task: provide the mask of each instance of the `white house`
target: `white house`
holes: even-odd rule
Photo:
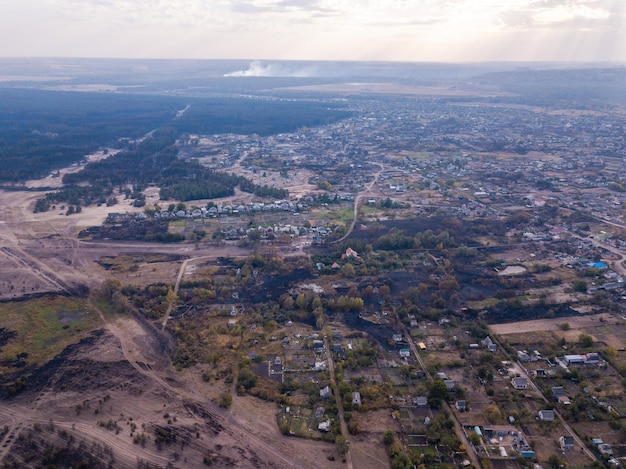
[[[527,378],[523,377],[516,377],[512,378],[511,383],[514,389],[521,390],[527,389],[528,385],[528,381]]]

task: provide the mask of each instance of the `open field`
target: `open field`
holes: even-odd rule
[[[178,377],[163,369],[156,372],[151,368],[154,342],[138,340],[147,333],[139,327],[130,328],[125,324],[121,343],[116,335],[123,330],[112,324],[112,331],[100,331],[79,346],[67,350],[61,360],[49,365],[34,376],[32,389],[11,401],[0,403],[0,414],[11,429],[10,434],[14,436],[19,432],[24,436],[0,449],[0,457],[6,462],[20,460],[29,438],[43,439],[59,444],[53,435],[60,434],[66,440],[70,438],[77,443],[83,441],[89,446],[95,441],[116,459],[116,467],[134,467],[138,458],[154,464],[164,465],[173,458],[181,469],[202,467],[204,457],[210,456],[219,468],[236,463],[252,467],[316,468],[319,460],[335,454],[333,445],[283,437],[275,426],[275,409],[273,405],[261,403],[251,398],[240,398],[230,413],[201,397],[202,389],[188,388]]]
[[[494,333],[500,335],[532,333],[540,331],[545,331],[558,330],[560,324],[567,322],[572,329],[583,329],[591,327],[608,325],[613,324],[622,325],[625,321],[616,315],[608,313],[594,315],[585,315],[565,317],[550,319],[523,321],[504,324],[493,324],[489,326]]]
[[[1,322],[6,334],[14,335],[0,349],[0,370],[5,373],[11,373],[26,367],[37,367],[43,365],[63,350],[67,346],[78,341],[101,324],[101,320],[98,316],[83,300],[74,298],[45,296],[40,298],[16,303],[0,303],[0,312]]]

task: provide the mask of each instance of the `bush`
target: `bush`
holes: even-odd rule
[[[224,392],[219,395],[218,401],[218,405],[223,408],[227,408],[226,409],[230,407],[232,403],[232,395],[228,392]]]

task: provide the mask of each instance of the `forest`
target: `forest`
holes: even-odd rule
[[[0,182],[7,185],[45,176],[54,171],[82,160],[85,155],[103,147],[129,149],[124,155],[127,160],[137,157],[136,140],[156,130],[170,138],[172,144],[180,135],[189,133],[208,134],[232,133],[265,135],[294,131],[301,127],[325,124],[348,117],[350,113],[335,104],[325,102],[243,98],[196,98],[138,94],[73,92],[10,88],[0,88]],[[101,176],[116,184],[127,182],[123,175],[129,165],[123,171],[111,164],[96,167],[109,173]],[[76,176],[84,181],[90,179],[86,175]],[[120,157],[115,162],[129,163]],[[188,106],[187,111],[183,114],[177,113]],[[160,140],[152,143],[158,147]]]
[[[73,164],[100,147],[119,147],[121,138],[135,139],[171,121],[177,110],[185,107],[185,100],[168,97],[50,91],[23,89],[0,89],[0,183],[17,182],[44,176],[57,169]]]
[[[119,187],[126,197],[135,200],[135,205],[141,206],[145,203],[141,192],[149,184],[157,184],[160,188],[160,196],[162,200],[175,199],[183,201],[224,197],[234,194],[234,188],[238,186],[243,191],[266,197],[283,198],[288,195],[287,191],[266,186],[255,185],[244,177],[218,172],[205,168],[196,162],[178,160],[174,138],[166,131],[155,133],[152,137],[126,151],[120,152],[104,160],[87,164],[81,172],[66,174],[63,178],[65,189],[49,193],[35,204],[35,212],[47,211],[54,203],[65,203],[76,207],[107,203],[115,188]],[[127,185],[132,185],[133,190],[127,189]]]

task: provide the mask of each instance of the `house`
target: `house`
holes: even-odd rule
[[[454,389],[455,385],[455,384],[454,380],[449,379],[445,379],[444,382],[445,386],[448,391],[452,391]]]
[[[274,360],[269,362],[269,374],[272,375],[277,374],[281,374],[284,370],[284,368],[282,364],[282,360],[281,358],[277,356]]]
[[[456,400],[455,406],[458,411],[465,411],[466,409],[466,401],[464,400],[458,400],[457,402]]]
[[[563,387],[561,386],[556,386],[552,388],[552,393],[553,399],[559,403],[566,405],[572,404],[570,399],[566,394]]]
[[[399,352],[400,357],[402,358],[406,358],[410,357],[410,350],[407,348],[403,349],[402,348]]]
[[[582,364],[585,362],[585,356],[581,355],[565,355],[563,358],[564,360],[567,365]]]
[[[543,421],[548,422],[554,421],[555,415],[553,410],[540,410],[538,413],[538,418]]]
[[[342,353],[343,351],[343,347],[341,343],[334,343],[332,346],[332,352],[335,353]]]
[[[321,422],[319,423],[318,428],[319,431],[328,432],[330,431],[330,420],[325,420],[327,421]]]
[[[497,350],[497,346],[488,335],[486,338],[481,341],[481,344],[489,350],[490,352],[495,353]]]
[[[361,396],[360,393],[355,391],[355,392],[352,393],[352,405],[356,405],[354,406],[360,405],[362,404],[361,400]]]
[[[571,401],[569,397],[567,396],[558,396],[557,401],[559,403],[565,405],[570,405],[571,403]]]
[[[561,386],[554,386],[556,387],[552,387],[552,395],[555,400],[558,400],[558,397],[566,395],[566,394],[563,387]]]
[[[523,377],[513,377],[511,381],[511,383],[514,389],[521,390],[525,390],[528,386],[528,382],[527,378]]]
[[[329,386],[323,387],[325,388],[320,389],[320,398],[323,399],[327,399],[329,398],[331,394],[331,390]]]
[[[324,346],[324,342],[320,340],[314,340],[313,343],[313,349],[315,353],[320,353],[324,352],[325,348]]]
[[[348,247],[345,252],[346,253],[342,255],[342,259],[351,258],[359,258],[358,252]]]
[[[426,396],[417,396],[415,399],[415,403],[418,408],[427,408],[428,406],[428,401]]]
[[[564,435],[559,438],[559,440],[560,446],[562,450],[572,450],[574,447],[574,437],[571,435]]]
[[[398,343],[402,342],[403,339],[402,334],[393,334],[392,339],[395,343]]]
[[[597,448],[600,453],[610,458],[614,456],[614,452],[610,444],[607,444],[603,443],[598,445],[597,444]]]

